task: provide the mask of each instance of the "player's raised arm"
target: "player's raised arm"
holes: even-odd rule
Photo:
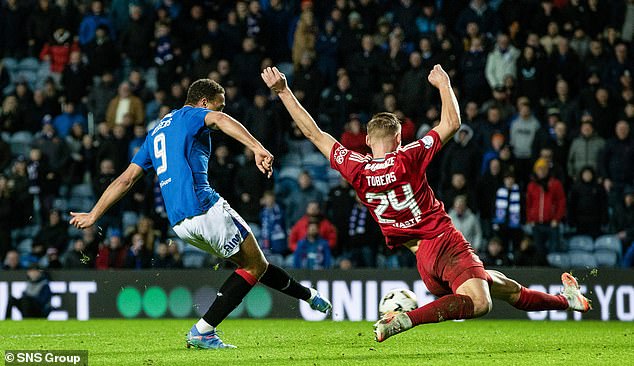
[[[287,110],[302,132],[319,150],[319,151],[329,159],[332,148],[336,141],[330,134],[324,132],[319,128],[314,120],[298,101],[288,86],[286,80],[285,75],[279,71],[276,67],[267,67],[261,74],[262,78],[270,89],[277,93]]]
[[[428,77],[428,81],[439,90],[442,104],[441,109],[441,117],[439,125],[434,128],[434,129],[439,135],[444,145],[456,132],[457,132],[461,125],[461,121],[458,102],[452,88],[449,76],[447,74],[440,65],[435,65]]]
[[[274,157],[268,150],[264,148],[262,144],[239,122],[232,117],[222,112],[209,112],[205,118],[205,123],[208,127],[219,129],[228,135],[237,140],[253,151],[255,155],[256,164],[259,170],[270,178],[273,170],[272,166]]]
[[[71,216],[70,224],[79,229],[84,229],[93,225],[107,210],[124,196],[132,187],[135,183],[144,173],[142,168],[135,163],[131,163],[126,170],[109,185],[91,211],[87,213],[80,213],[70,212]]]

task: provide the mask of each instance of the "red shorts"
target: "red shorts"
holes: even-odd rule
[[[418,271],[429,292],[438,297],[454,293],[460,285],[472,278],[479,278],[491,283],[491,278],[485,270],[483,264],[463,235],[456,228],[452,228],[432,239],[419,241],[419,247],[416,255]]]

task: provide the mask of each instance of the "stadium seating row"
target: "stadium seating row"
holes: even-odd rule
[[[621,242],[617,236],[613,235],[605,235],[598,237],[595,241],[591,236],[580,235],[572,237],[568,241],[568,253],[561,252],[551,253],[547,256],[548,263],[552,266],[565,269],[574,268],[616,267],[622,257],[622,251]]]

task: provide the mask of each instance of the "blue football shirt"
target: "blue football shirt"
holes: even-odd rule
[[[207,109],[186,106],[178,110],[175,110],[167,114],[153,130],[149,131],[144,143],[133,158],[132,163],[140,166],[146,171],[153,167],[158,177],[161,190],[170,222],[172,226],[187,218],[203,214],[219,200],[220,196],[209,185],[207,172],[211,148],[210,130],[205,126],[204,117],[211,111]]]

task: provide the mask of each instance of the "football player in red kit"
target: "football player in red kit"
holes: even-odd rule
[[[567,273],[562,274],[563,292],[559,296],[527,289],[498,271],[486,270],[471,246],[453,225],[442,204],[435,196],[427,181],[425,171],[434,156],[461,126],[459,107],[448,76],[441,66],[436,65],[429,74],[428,81],[439,90],[442,104],[440,123],[421,139],[401,147],[401,125],[393,113],[378,113],[368,122],[366,143],[372,149],[372,155],[362,155],[347,149],[328,134],[323,132],[297,100],[287,85],[285,76],[275,68],[267,68],[262,73],[263,80],[279,97],[303,133],[330,161],[331,167],[339,171],[353,187],[382,229],[388,247],[405,246],[416,255],[418,270],[426,286],[438,299],[411,312],[386,315],[374,325],[376,340],[381,342],[389,337],[420,324],[441,322],[446,320],[475,318],[487,314],[492,308],[491,297],[503,300],[519,309],[527,311],[554,310],[573,310],[585,312],[591,309],[589,300],[581,294],[576,278]]]

